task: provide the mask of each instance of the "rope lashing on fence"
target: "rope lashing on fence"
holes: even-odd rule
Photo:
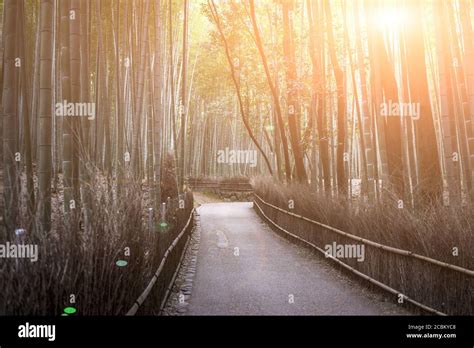
[[[412,304],[429,312],[442,316],[446,316],[446,314],[423,304],[413,299],[391,287],[363,273],[348,265],[336,258],[331,255],[327,255],[326,252],[314,244],[288,231],[277,224],[270,219],[263,211],[259,204],[255,201],[253,201],[263,216],[274,226],[278,229],[296,239],[308,245],[317,250],[346,269],[366,280],[375,285],[397,296],[402,296],[404,301],[410,302]],[[259,198],[263,203],[263,201],[259,196]]]
[[[254,193],[254,196],[258,198],[262,203],[268,206],[286,214],[311,223],[346,237],[383,250],[393,253],[406,256],[415,258],[438,266],[456,271],[467,275],[474,278],[474,271],[469,269],[454,265],[434,259],[405,250],[388,246],[360,237],[353,235],[333,227],[308,218],[285,210],[263,200],[258,194]]]
[[[166,251],[163,257],[157,270],[149,283],[141,295],[137,299],[134,304],[127,313],[126,316],[131,316],[135,315],[139,308],[147,298],[158,278],[163,269],[166,262],[167,258],[172,251],[185,233],[189,226],[189,225],[193,218],[195,209],[193,208],[191,211],[190,215],[186,224],[182,230],[169,247]]]

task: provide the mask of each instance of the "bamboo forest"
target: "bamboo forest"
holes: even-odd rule
[[[0,118],[0,316],[76,316],[299,315],[474,315],[474,0],[4,0],[0,2]]]

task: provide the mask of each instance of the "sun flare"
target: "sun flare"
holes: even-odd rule
[[[377,10],[374,14],[374,22],[378,27],[382,29],[393,30],[398,30],[408,23],[408,14],[401,8],[388,7],[381,9]]]

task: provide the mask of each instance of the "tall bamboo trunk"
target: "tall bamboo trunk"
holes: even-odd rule
[[[377,28],[374,17],[379,4],[373,0],[365,2],[368,21],[368,28],[370,28],[370,32],[368,36],[369,43],[370,61],[372,73],[372,86],[376,95],[374,107],[378,116],[381,116],[381,108],[391,103],[398,103],[399,101],[397,82],[395,78],[395,73],[384,44],[384,39],[381,30]],[[379,125],[380,148],[385,152],[387,167],[387,172],[391,190],[398,199],[403,198],[404,189],[402,152],[401,131],[401,123],[399,117],[389,116],[381,117],[374,121]]]
[[[2,102],[3,108],[3,165],[4,171],[3,176],[4,202],[5,212],[4,210],[5,223],[9,230],[13,229],[17,223],[18,211],[19,185],[19,172],[16,157],[19,152],[17,123],[18,115],[18,104],[17,100],[18,96],[18,74],[19,70],[16,65],[18,63],[17,56],[18,51],[17,46],[18,39],[17,30],[18,1],[14,0],[5,0],[4,7],[5,14],[3,31],[4,39],[3,80],[3,98]]]
[[[71,97],[71,102],[78,104],[81,100],[81,21],[82,15],[79,0],[70,0],[71,2],[69,23],[70,69]],[[72,127],[72,177],[73,195],[77,205],[79,204],[80,198],[79,175],[79,162],[80,130],[80,117],[76,115],[70,120]]]
[[[208,0],[208,4],[214,21],[218,28],[219,33],[224,45],[227,60],[231,73],[232,80],[237,93],[237,97],[239,102],[239,108],[241,115],[242,120],[249,136],[257,148],[264,160],[270,175],[273,175],[273,171],[270,163],[267,156],[259,142],[255,136],[248,119],[247,114],[245,111],[243,99],[240,90],[240,86],[237,80],[235,71],[234,67],[234,63],[230,52],[228,43],[223,31],[217,9],[213,0]],[[216,164],[216,161],[213,162]]]
[[[425,60],[425,55],[423,31],[421,23],[416,22],[420,26],[415,30],[406,30],[404,36],[406,44],[407,70],[409,78],[409,84],[410,94],[412,102],[419,103],[420,107],[420,111],[419,120],[415,122],[416,131],[418,136],[418,142],[419,178],[419,193],[422,200],[426,199],[431,200],[440,198],[442,191],[442,179],[433,115],[431,107],[427,75],[427,68]],[[421,17],[420,0],[407,2],[409,11],[417,18]]]
[[[54,0],[41,0],[40,7],[40,54],[39,81],[40,91],[38,113],[38,138],[39,142],[38,147],[38,201],[39,207],[38,211],[41,223],[45,232],[49,231],[51,227],[51,197],[52,159],[52,123],[53,87],[52,70],[53,72],[54,36],[53,28],[54,20]]]
[[[71,102],[71,90],[70,67],[70,17],[70,0],[60,1],[60,11],[61,15],[60,24],[60,36],[61,54],[60,58],[61,70],[61,102],[66,101],[67,103]],[[73,126],[71,116],[63,115],[63,153],[62,168],[63,176],[64,198],[64,212],[69,213],[71,207],[75,204],[74,200],[73,181]]]
[[[163,33],[160,15],[161,15],[162,4],[162,0],[155,0],[154,4],[155,18],[155,54],[153,72],[154,70],[153,89],[155,126],[154,143],[154,164],[155,186],[155,202],[159,205],[161,201],[161,164],[163,124],[163,107],[162,103],[163,93],[162,82],[163,84],[162,43],[162,33]]]
[[[18,15],[19,19],[18,23],[19,27],[19,36],[21,43],[19,49],[19,56],[21,60],[20,74],[21,74],[20,84],[21,102],[21,110],[23,125],[23,147],[24,159],[22,162],[26,169],[27,203],[28,210],[31,215],[34,215],[35,211],[35,197],[33,177],[33,166],[32,143],[31,120],[31,100],[30,87],[31,83],[30,79],[29,62],[27,58],[27,52],[25,31],[27,27],[26,22],[25,5],[23,1],[19,2]]]
[[[369,108],[369,103],[367,83],[367,76],[365,62],[365,56],[363,48],[360,28],[359,13],[359,0],[357,0],[357,11],[355,15],[356,45],[358,69],[360,79],[361,101],[361,106],[360,110],[362,119],[361,124],[361,129],[364,145],[362,149],[366,159],[366,165],[367,181],[365,184],[365,188],[368,193],[369,199],[372,202],[374,198],[374,186],[376,162],[374,140],[374,131],[372,125],[372,116],[371,111]],[[364,183],[362,188],[364,190]]]
[[[283,149],[285,168],[286,180],[291,182],[291,168],[288,143],[285,129],[285,125],[283,120],[279,96],[277,89],[277,82],[274,83],[271,77],[267,59],[261,38],[256,19],[254,1],[250,0],[249,2],[250,6],[250,14],[257,47],[260,55],[266,76],[267,82],[272,94],[277,121],[277,125],[280,136],[281,144]]]
[[[299,131],[299,126],[298,122],[300,110],[297,95],[297,85],[296,66],[293,37],[294,35],[292,26],[290,22],[290,8],[293,4],[293,1],[285,1],[283,4],[283,45],[284,55],[286,59],[286,79],[288,91],[287,92],[288,116],[288,124],[290,136],[290,141],[294,158],[297,180],[302,183],[307,183],[307,177],[303,159],[303,155],[300,144]]]
[[[471,10],[471,7],[468,0],[460,0],[460,16],[462,28],[464,47],[464,61],[466,81],[467,97],[467,107],[468,109],[465,118],[466,132],[468,136],[467,143],[468,141],[468,148],[470,153],[471,169],[468,179],[474,184],[474,102],[474,50],[473,33],[470,14]],[[471,188],[471,198],[474,198],[474,188]]]
[[[136,121],[133,128],[134,132],[133,136],[132,159],[132,163],[134,170],[135,178],[141,178],[140,164],[141,152],[139,148],[140,129],[140,121],[142,116],[144,95],[145,73],[144,75],[148,51],[148,22],[150,6],[150,1],[146,0],[144,3],[144,7],[143,18],[140,19],[139,46],[139,56],[135,64],[138,68],[137,87],[136,102],[134,112],[134,117]]]
[[[334,38],[332,20],[332,15],[329,0],[325,0],[324,6],[326,15],[329,54],[334,75],[336,81],[337,97],[337,140],[336,171],[338,191],[344,195],[347,190],[346,175],[344,165],[346,124],[345,126],[346,118],[346,105],[344,91],[344,73],[339,64],[336,54],[336,43]]]
[[[458,153],[455,132],[454,100],[452,90],[452,84],[450,70],[452,62],[447,34],[443,28],[446,23],[445,3],[440,1],[433,4],[435,17],[437,41],[437,51],[439,70],[439,92],[441,107],[442,136],[443,142],[446,183],[449,190],[449,196],[445,200],[445,204],[449,204],[452,201],[459,201],[461,192],[460,185],[461,181],[458,162],[454,162],[454,152]]]

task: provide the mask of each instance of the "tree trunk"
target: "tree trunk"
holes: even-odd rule
[[[60,3],[61,18],[60,27],[60,33],[61,55],[60,59],[61,65],[61,102],[66,101],[66,103],[71,102],[71,90],[70,67],[70,50],[69,45],[70,37],[69,33],[70,23],[70,0],[61,0]],[[66,213],[70,213],[70,208],[74,198],[73,183],[73,128],[71,116],[63,115],[63,159],[62,163],[64,195],[64,210]]]
[[[226,56],[231,72],[232,79],[236,90],[239,103],[239,107],[242,119],[248,133],[250,137],[261,154],[267,166],[270,175],[273,175],[272,167],[266,155],[258,141],[254,135],[246,115],[243,104],[242,97],[240,93],[239,86],[236,77],[233,64],[226,38],[222,30],[220,20],[213,0],[208,0],[208,4],[217,27],[225,47]]]
[[[180,131],[180,137],[179,135],[180,142],[179,146],[180,152],[179,158],[178,189],[181,194],[184,188],[185,158],[185,149],[186,127],[186,116],[188,113],[186,102],[186,92],[187,84],[186,86],[187,63],[187,59],[188,22],[188,1],[184,0],[183,35],[182,62],[181,92],[180,104],[179,108],[179,112],[181,120]]]
[[[336,171],[338,190],[341,194],[345,194],[347,190],[347,185],[344,165],[345,147],[345,136],[346,132],[345,128],[346,116],[346,105],[344,91],[344,74],[339,65],[336,54],[336,42],[333,34],[332,15],[329,0],[325,0],[324,8],[325,6],[327,29],[329,54],[336,82],[337,90],[337,138]]]
[[[285,131],[285,127],[283,119],[282,114],[279,98],[275,85],[272,80],[270,73],[266,56],[260,34],[257,24],[256,20],[255,11],[254,0],[249,0],[250,8],[250,14],[257,47],[263,64],[266,76],[273,98],[275,111],[277,119],[277,126],[280,133],[280,140],[282,144],[284,157],[286,178],[287,181],[291,181],[291,166],[289,156],[289,152],[288,143]]]
[[[298,117],[300,110],[297,95],[297,85],[296,67],[292,27],[290,23],[290,5],[293,5],[293,1],[285,1],[283,4],[283,30],[284,34],[283,43],[283,47],[286,64],[287,97],[288,109],[288,123],[290,135],[290,140],[293,152],[295,163],[297,180],[302,183],[307,183],[307,178],[306,171],[304,166],[303,157],[300,144],[299,133]]]
[[[383,102],[387,104],[391,103],[399,103],[397,83],[395,77],[394,69],[389,59],[388,53],[385,47],[382,32],[376,26],[374,18],[375,2],[372,0],[365,2],[368,18],[371,18],[368,23],[368,27],[373,28],[368,36],[369,42],[371,62],[371,68],[373,72],[373,88],[379,89],[378,85],[382,87],[383,95],[383,100],[376,97],[376,102],[375,107],[380,110]],[[397,198],[403,197],[404,190],[402,152],[401,133],[401,123],[399,117],[391,116],[387,117],[380,117],[377,123],[382,122],[383,134],[385,143],[386,151],[388,175],[392,190]],[[376,79],[380,79],[378,84]]]
[[[155,18],[155,50],[154,65],[153,69],[154,73],[154,77],[153,81],[154,85],[153,89],[155,126],[154,143],[154,156],[155,192],[155,202],[158,206],[161,201],[161,163],[162,145],[163,111],[162,98],[163,90],[162,86],[163,82],[162,69],[163,69],[161,49],[162,47],[162,25],[160,17],[162,5],[162,0],[155,0],[154,4]]]
[[[80,31],[81,27],[81,21],[82,15],[79,0],[70,0],[71,2],[69,22],[70,72],[71,96],[71,102],[78,103],[81,101],[81,35]],[[80,117],[76,115],[70,120],[72,127],[72,182],[74,199],[77,207],[80,200],[79,175],[79,170],[80,122]]]
[[[433,117],[433,113],[431,107],[426,70],[425,54],[423,32],[421,24],[418,21],[419,27],[415,30],[406,30],[405,35],[407,62],[409,81],[410,94],[412,102],[420,103],[420,119],[415,122],[418,139],[419,178],[419,193],[422,199],[433,200],[441,197],[442,189],[442,180],[436,136]],[[407,2],[410,12],[417,18],[421,18],[420,0]]]
[[[15,160],[16,155],[19,151],[18,144],[18,131],[16,121],[18,117],[17,103],[18,91],[18,74],[19,70],[16,66],[18,36],[17,35],[17,11],[18,4],[17,0],[5,0],[4,6],[5,16],[3,32],[4,38],[3,83],[3,161],[4,171],[3,175],[4,179],[3,186],[4,191],[5,223],[9,230],[13,229],[17,223],[19,188],[19,180],[18,165]]]
[[[464,60],[466,81],[468,114],[465,115],[465,119],[468,147],[470,153],[471,169],[468,180],[470,180],[474,187],[474,161],[473,157],[474,151],[474,48],[472,27],[470,14],[471,8],[468,0],[460,0],[460,14],[464,43]],[[471,188],[471,198],[474,198],[474,188]]]
[[[38,213],[44,231],[48,232],[51,227],[51,194],[52,162],[52,128],[53,92],[53,84],[52,73],[53,69],[54,39],[53,25],[54,21],[54,0],[41,0],[40,7],[40,58],[39,83],[40,93],[38,113],[39,134],[38,137],[39,142],[38,159],[38,198],[39,206]]]
[[[452,201],[459,201],[460,195],[460,174],[458,166],[453,160],[454,151],[457,151],[457,143],[455,133],[455,129],[454,100],[452,90],[452,83],[450,73],[450,69],[452,62],[449,45],[445,28],[447,22],[445,10],[443,2],[437,2],[433,4],[435,17],[436,28],[439,71],[439,91],[441,106],[441,112],[440,116],[442,124],[442,133],[446,176],[447,184],[449,191],[449,198],[445,203]]]

